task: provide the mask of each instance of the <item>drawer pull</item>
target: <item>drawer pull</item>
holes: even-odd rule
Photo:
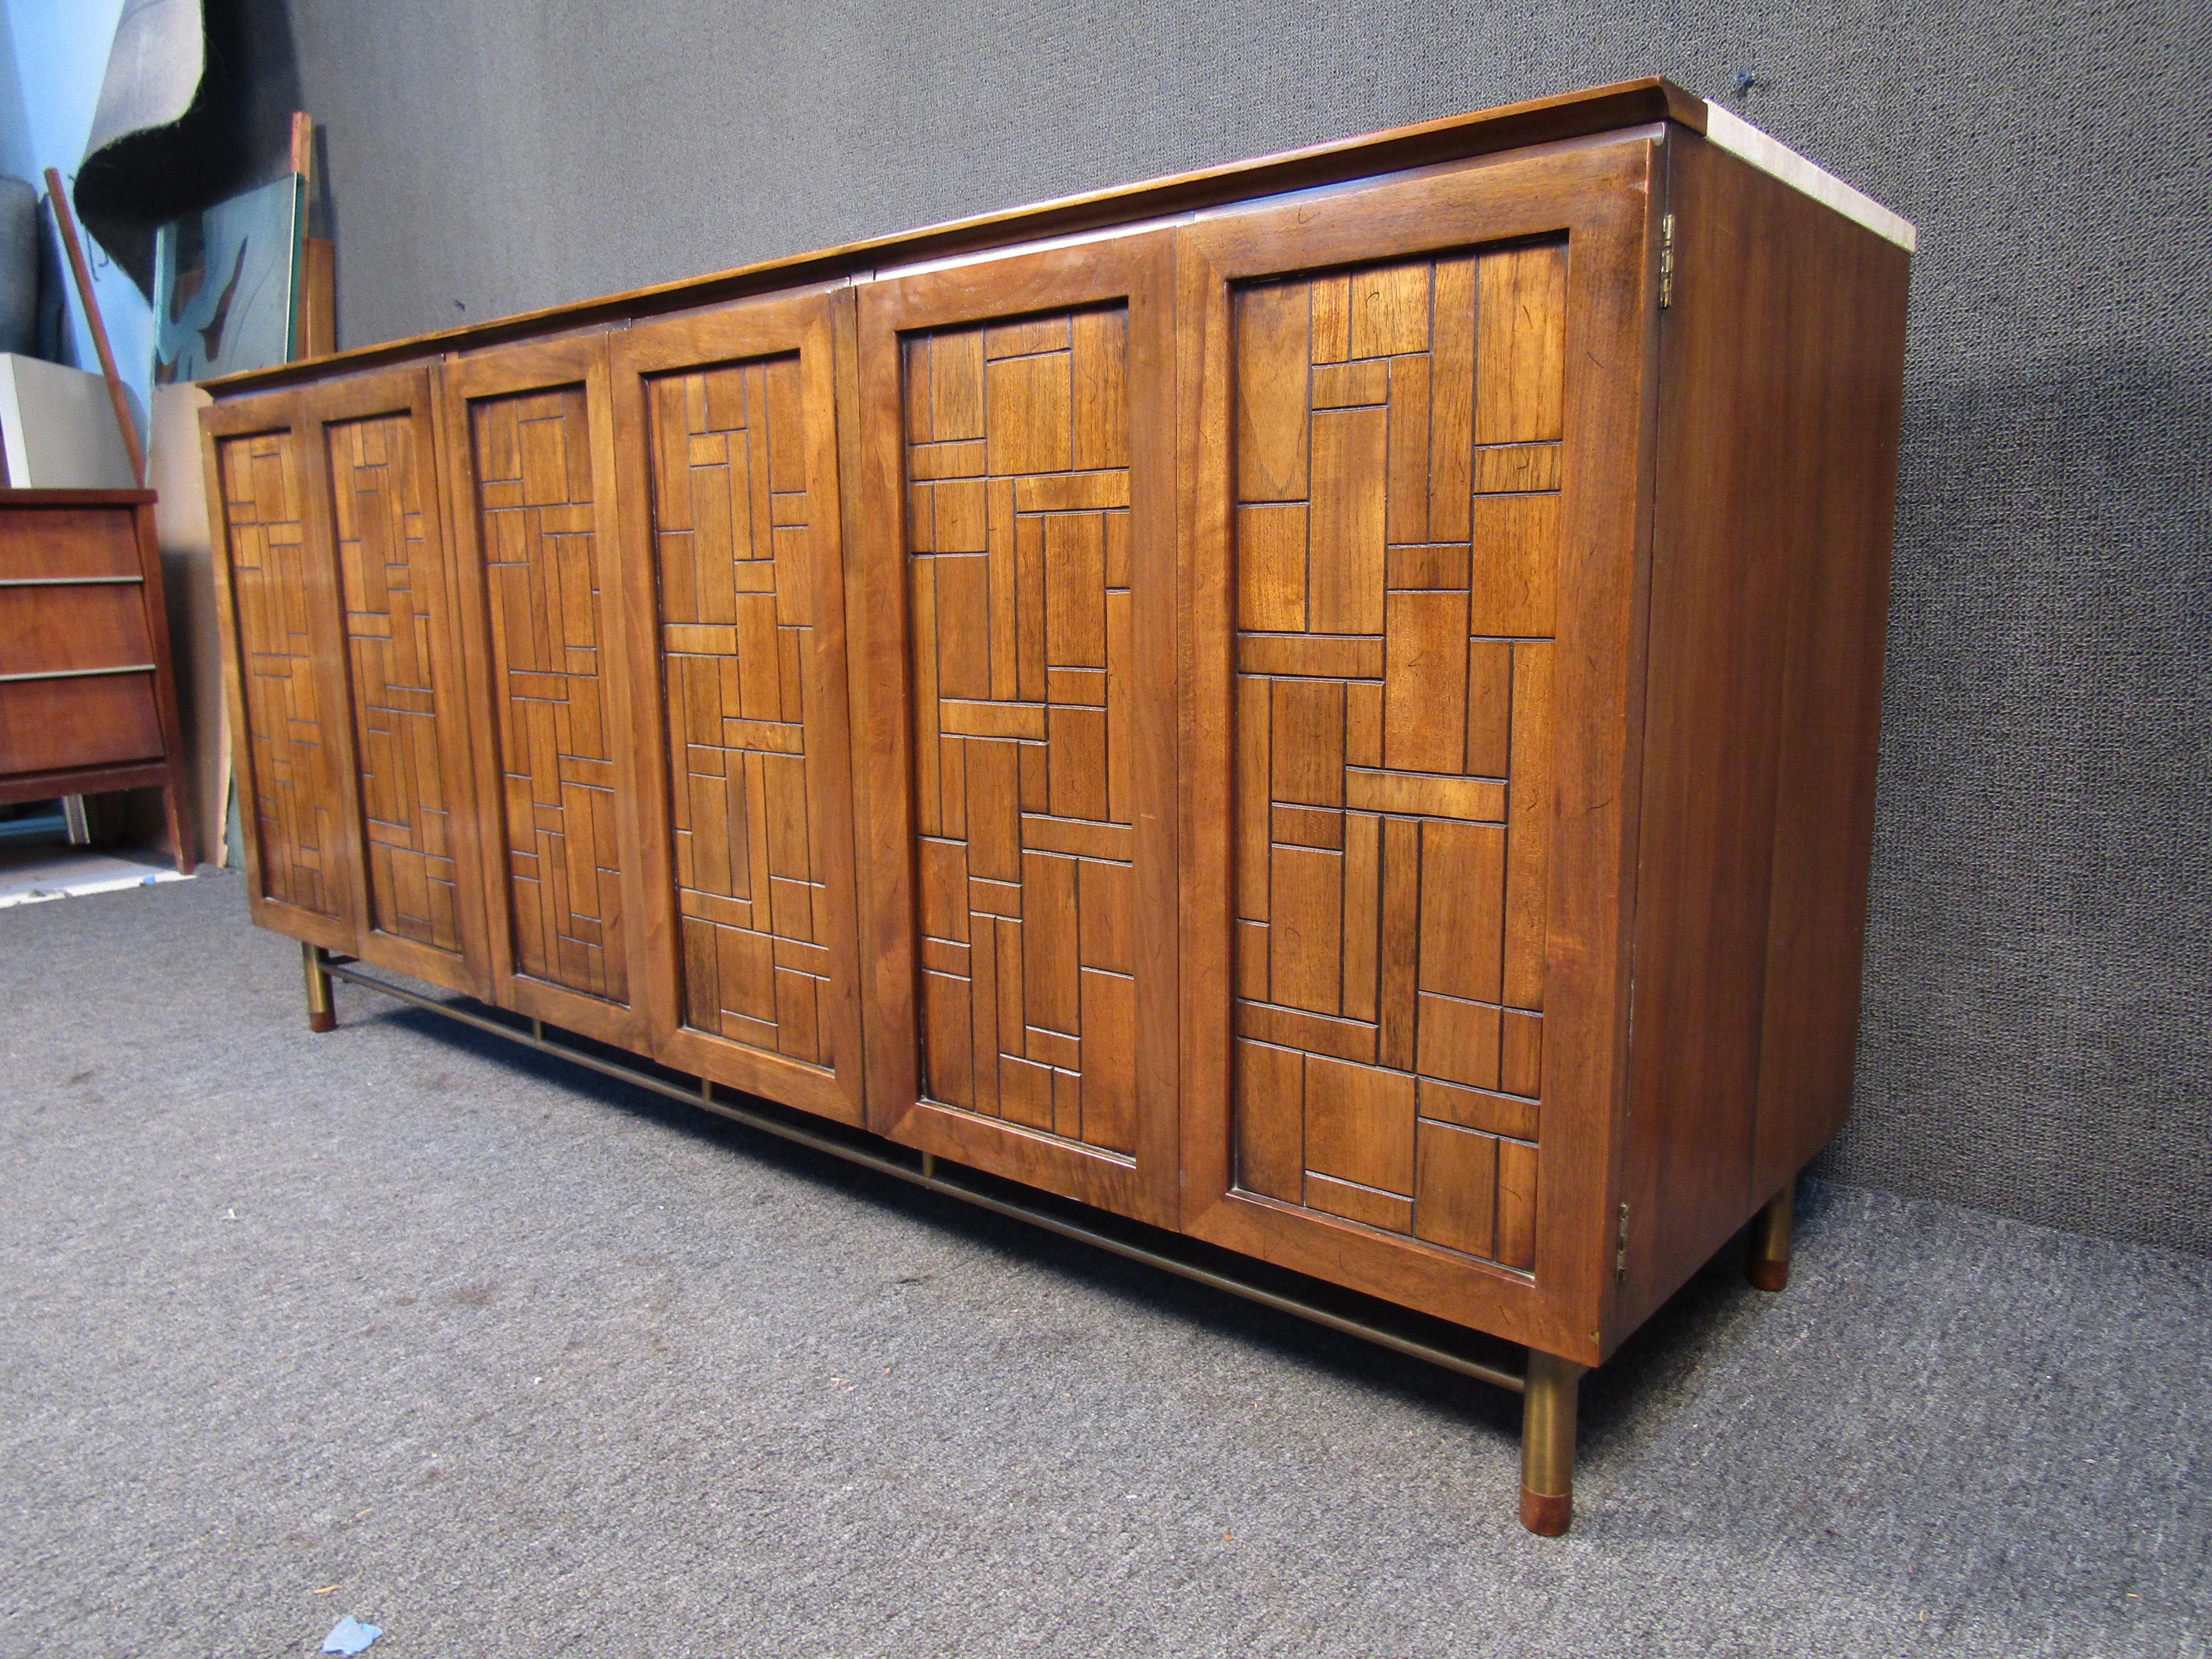
[[[140,574],[101,575],[0,578],[0,589],[13,589],[85,586],[142,585],[145,578]]]
[[[155,664],[145,664],[63,670],[0,673],[0,684],[80,678],[156,672]]]

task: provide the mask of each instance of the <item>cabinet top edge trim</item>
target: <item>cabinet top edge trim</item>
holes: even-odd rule
[[[1914,224],[1780,143],[1767,133],[1718,104],[1707,104],[1706,140],[1911,253],[1917,252],[1917,228]]]
[[[628,319],[817,282],[831,282],[890,264],[949,258],[1042,238],[1068,235],[1253,198],[1670,118],[1700,134],[1706,131],[1708,104],[1662,76],[1647,76],[1565,94],[1529,100],[979,215],[701,276],[214,379],[202,384],[220,398],[564,330]]]

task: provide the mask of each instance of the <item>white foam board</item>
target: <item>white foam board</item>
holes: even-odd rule
[[[8,487],[21,489],[132,489],[137,484],[102,375],[15,354],[0,353],[0,442],[4,442]]]

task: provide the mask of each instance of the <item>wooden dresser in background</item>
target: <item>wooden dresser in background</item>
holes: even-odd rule
[[[312,1011],[326,1029],[331,951],[641,1055],[686,1077],[852,1126],[842,1152],[963,1196],[975,1170],[1526,1346],[1523,1519],[1541,1532],[1566,1526],[1577,1382],[1754,1217],[1756,1282],[1784,1277],[1791,1184],[1849,1109],[1872,821],[1911,228],[1717,108],[1654,79],[1118,190],[221,382],[204,424],[255,919],[306,943]]]
[[[191,872],[195,851],[184,797],[184,769],[152,491],[141,490],[0,489],[0,805],[145,787],[161,788],[170,849],[180,872]]]

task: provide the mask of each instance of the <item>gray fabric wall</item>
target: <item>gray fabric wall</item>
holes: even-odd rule
[[[707,0],[290,1],[305,101],[327,125],[340,257],[341,339],[351,345],[672,278],[973,212],[1656,70],[1729,105],[1920,225],[1857,1115],[1826,1166],[1833,1176],[2084,1230],[2212,1251],[2212,221],[2208,9],[2185,0],[2004,0],[1974,7],[1860,0],[1732,9],[1708,3],[1297,3],[1295,0],[998,4],[717,5]]]

